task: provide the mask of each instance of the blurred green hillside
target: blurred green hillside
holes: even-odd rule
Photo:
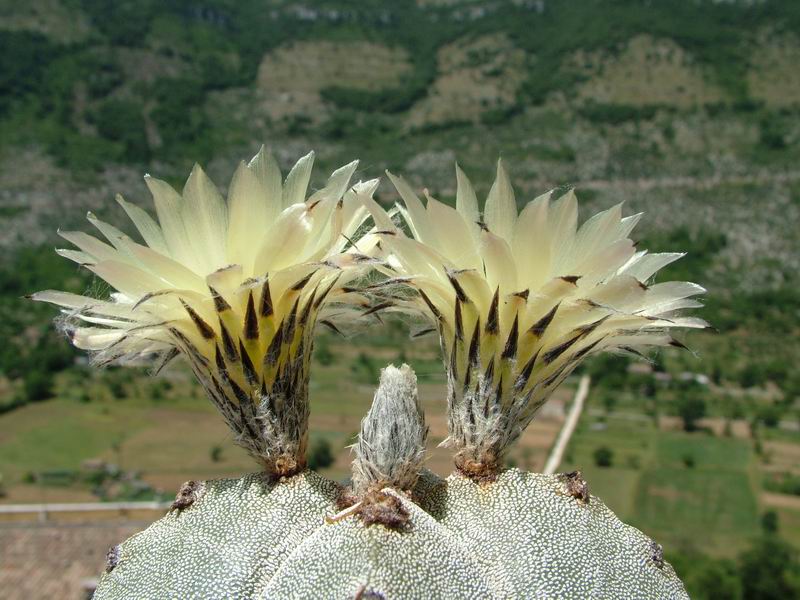
[[[623,518],[663,541],[688,576],[693,597],[708,597],[709,580],[733,585],[719,597],[773,597],[733,581],[731,573],[750,569],[748,550],[777,554],[774,538],[800,545],[800,233],[800,3],[784,1],[638,0],[322,0],[204,1],[0,0],[0,336],[0,483],[12,503],[50,489],[49,498],[113,490],[115,498],[153,493],[137,483],[84,482],[80,463],[96,457],[150,473],[157,488],[160,456],[148,449],[151,442],[184,453],[174,470],[203,475],[248,470],[248,461],[205,418],[214,419],[197,389],[179,373],[153,381],[139,371],[89,371],[51,328],[52,310],[20,299],[27,293],[47,287],[103,293],[101,285],[52,253],[56,227],[89,229],[83,218],[87,209],[120,225],[126,222],[113,194],[150,206],[141,175],[149,171],[179,186],[195,160],[202,163],[223,190],[237,162],[267,142],[285,168],[310,149],[317,150],[316,185],[337,165],[361,157],[358,178],[377,177],[388,167],[451,203],[455,192],[454,160],[487,192],[498,155],[508,161],[521,203],[554,186],[575,185],[584,215],[624,200],[626,213],[646,212],[638,233],[641,248],[689,252],[661,276],[696,281],[709,289],[702,314],[718,331],[695,333],[682,340],[694,351],[655,355],[652,365],[609,358],[586,365],[594,380],[588,408],[567,456],[568,465],[587,470],[590,484]],[[411,360],[433,399],[441,381],[433,342],[411,347],[401,324],[352,343],[323,338],[317,355],[319,427],[339,460],[332,473],[344,474],[344,447],[366,408],[379,367],[392,360]],[[175,415],[208,435],[178,440],[155,425]],[[536,464],[545,450],[531,445],[514,456],[518,463]],[[385,203],[396,198],[385,183],[378,194]],[[50,413],[71,426],[42,425]],[[350,393],[358,398],[345,408],[339,398]]]
[[[800,387],[798,340],[800,184],[800,70],[800,5],[791,2],[499,1],[470,0],[266,2],[102,2],[94,0],[42,0],[25,4],[0,0],[0,244],[6,248],[2,269],[6,336],[4,371],[17,380],[24,369],[18,357],[35,351],[29,332],[19,344],[13,339],[50,313],[21,305],[16,296],[69,279],[73,290],[84,291],[89,280],[58,259],[32,248],[55,243],[56,228],[86,227],[83,216],[88,209],[119,224],[126,221],[112,196],[118,192],[149,207],[141,175],[149,170],[180,185],[193,161],[203,162],[223,189],[237,161],[268,142],[287,166],[311,147],[318,151],[317,177],[354,156],[363,159],[359,177],[375,177],[390,167],[451,202],[454,191],[453,162],[457,159],[485,191],[499,154],[510,164],[521,202],[552,186],[575,185],[585,213],[625,200],[627,212],[647,212],[638,234],[650,250],[683,250],[690,253],[664,275],[700,282],[710,290],[704,315],[724,335],[691,340],[704,359],[666,357],[669,368],[689,369],[742,389],[757,388],[792,405]],[[385,184],[379,193],[387,202],[395,197]]]

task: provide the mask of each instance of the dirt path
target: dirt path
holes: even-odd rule
[[[582,375],[570,412],[559,434],[555,445],[545,465],[544,474],[553,474],[561,463],[563,455],[580,418],[590,386],[590,377],[587,375]]]
[[[800,496],[795,496],[786,494],[782,494],[767,492],[762,492],[761,499],[764,505],[769,507],[789,509],[800,511]]]

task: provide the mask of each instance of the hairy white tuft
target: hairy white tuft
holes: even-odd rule
[[[375,394],[372,406],[362,422],[358,440],[354,446],[356,457],[353,463],[353,477],[354,487],[357,492],[363,492],[374,486],[389,486],[404,490],[412,489],[417,480],[424,460],[425,443],[428,432],[423,412],[418,399],[416,374],[405,364],[398,368],[391,365],[382,370],[380,384]]]

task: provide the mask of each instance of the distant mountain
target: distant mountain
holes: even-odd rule
[[[313,146],[324,168],[360,156],[365,174],[375,176],[389,166],[446,198],[453,193],[452,164],[456,158],[485,189],[498,154],[507,158],[522,199],[553,185],[575,184],[588,204],[598,206],[625,199],[630,209],[649,212],[643,235],[683,229],[695,240],[705,230],[721,229],[729,241],[704,279],[723,282],[734,267],[741,275],[736,289],[753,290],[783,287],[799,262],[794,223],[798,222],[800,98],[800,3],[767,1],[523,0],[503,1],[456,0],[184,1],[41,0],[27,3],[0,0],[0,196],[1,244],[13,245],[51,240],[56,223],[74,225],[88,208],[104,213],[118,210],[110,199],[119,191],[141,200],[147,197],[139,175],[150,170],[179,184],[193,161],[204,162],[223,188],[235,162],[266,142],[274,146],[285,165]]]

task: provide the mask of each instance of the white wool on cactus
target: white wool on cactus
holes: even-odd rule
[[[157,221],[144,210],[120,197],[116,198],[136,227],[144,243],[138,242],[89,213],[88,218],[107,242],[78,231],[59,234],[78,248],[57,251],[89,269],[115,289],[106,300],[51,290],[35,293],[32,298],[62,306],[64,327],[75,346],[93,352],[96,364],[107,364],[156,359],[157,368],[182,353],[241,443],[255,456],[281,471],[303,467],[308,419],[307,384],[313,329],[318,322],[335,328],[352,313],[347,307],[363,303],[363,297],[345,287],[368,267],[372,260],[356,251],[348,242],[368,215],[361,197],[373,194],[378,180],[349,185],[357,160],[333,172],[323,188],[306,197],[315,154],[303,156],[284,179],[274,158],[263,148],[249,163],[242,162],[231,179],[227,203],[200,167],[195,166],[180,195],[166,182],[146,176],[156,209]]]
[[[371,408],[362,421],[359,436],[354,446],[353,477],[354,489],[359,493],[374,487],[390,486],[402,490],[412,490],[422,470],[425,457],[425,444],[428,432],[418,395],[416,374],[404,363],[400,368],[390,365],[381,370],[380,384],[375,394]]]
[[[449,443],[457,449],[456,463],[467,472],[496,471],[508,447],[519,436],[551,393],[586,357],[604,351],[638,353],[638,349],[655,346],[680,345],[667,331],[674,328],[703,328],[708,325],[699,318],[681,316],[681,310],[701,306],[691,298],[706,291],[700,285],[684,282],[653,283],[654,273],[682,256],[678,253],[652,253],[637,249],[629,236],[641,215],[623,217],[621,204],[595,215],[578,227],[578,205],[574,191],[547,193],[526,204],[518,215],[514,191],[502,162],[498,161],[496,177],[481,213],[473,185],[456,165],[457,192],[455,209],[426,194],[425,205],[405,180],[388,173],[404,202],[388,213],[370,198],[364,198],[375,223],[372,248],[388,267],[380,267],[389,279],[371,287],[383,309],[425,314],[439,334],[448,376]]]

